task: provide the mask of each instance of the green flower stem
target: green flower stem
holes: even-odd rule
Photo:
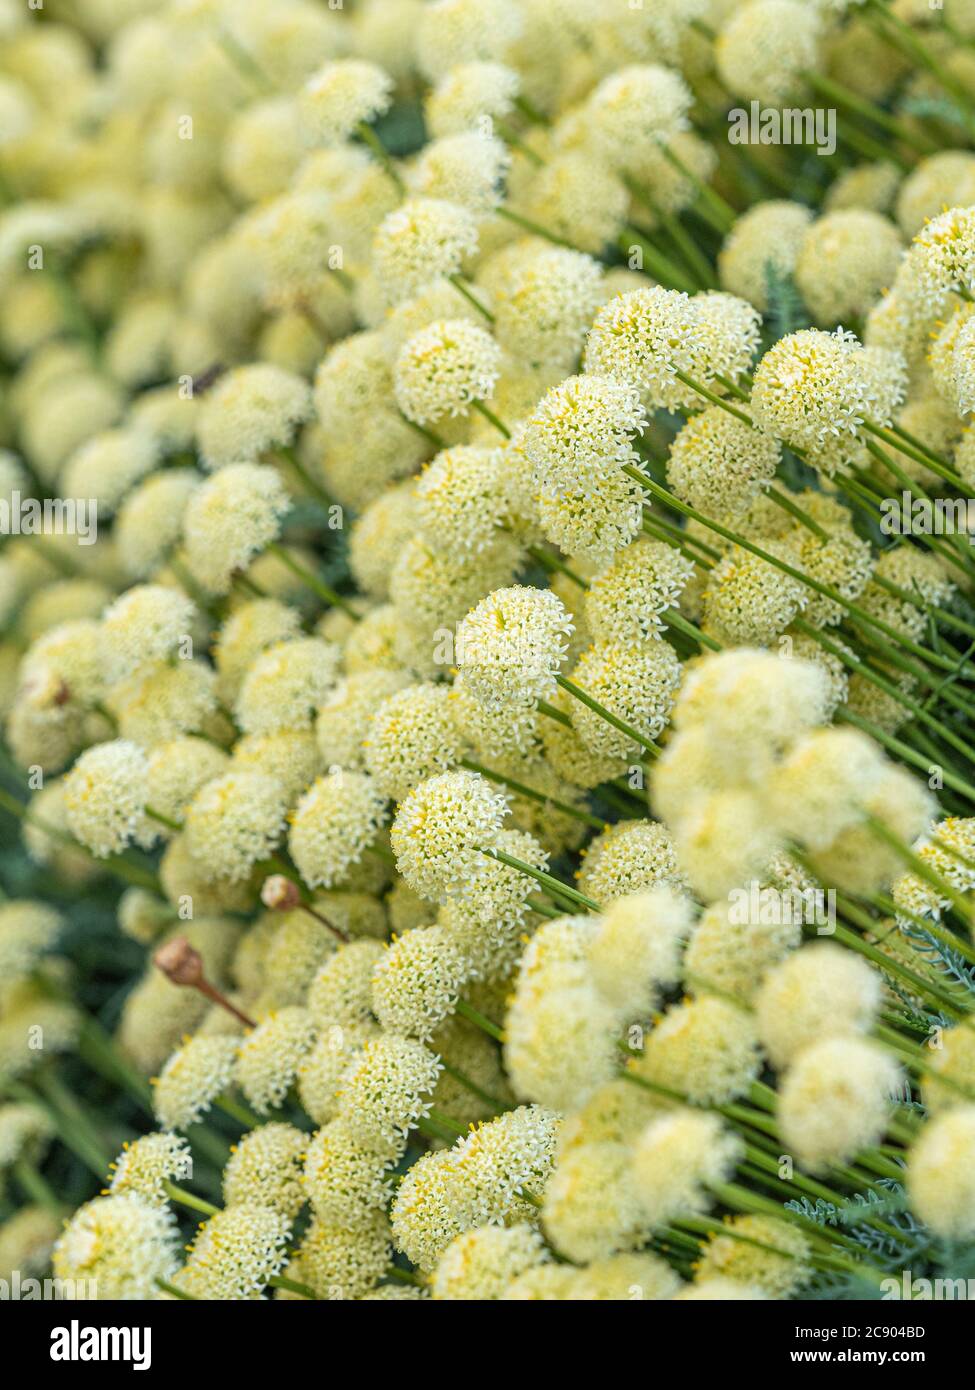
[[[317,1293],[308,1285],[292,1279],[284,1275],[273,1275],[268,1280],[268,1285],[275,1288],[279,1288],[296,1294],[306,1299],[317,1301]]]
[[[549,919],[556,919],[561,915],[557,908],[552,904],[534,896],[528,896],[525,901],[527,906],[535,913]]]
[[[641,252],[645,266],[660,282],[668,287],[677,289],[693,295],[700,288],[680,267],[650,242],[646,234],[632,224],[624,224],[617,243],[623,253],[628,255],[634,243]]]
[[[828,1236],[823,1227],[817,1227],[819,1238],[818,1244],[825,1244],[829,1251],[816,1249],[811,1242],[808,1255],[804,1257],[785,1250],[756,1238],[748,1236],[726,1223],[707,1216],[685,1216],[680,1218],[680,1224],[689,1231],[695,1231],[703,1235],[720,1236],[776,1255],[780,1258],[808,1264],[815,1268],[833,1268],[832,1261],[837,1258],[832,1252],[837,1243],[860,1254],[863,1248],[837,1231]],[[778,1219],[785,1224],[794,1224],[792,1211],[782,1210]],[[747,1174],[747,1164],[742,1168]]]
[[[762,185],[767,185],[773,190],[788,199],[793,199],[796,191],[793,180],[772,164],[767,164],[759,161],[747,145],[736,146],[735,155],[747,168],[755,179]]]
[[[885,144],[850,122],[846,119],[840,126],[838,132],[839,138],[851,149],[871,162],[892,163],[903,175],[910,171],[911,163],[904,158],[889,144]]]
[[[164,814],[157,811],[152,806],[146,805],[144,809],[147,817],[155,821],[161,825],[177,833],[183,830],[183,822],[178,821],[169,817]]]
[[[394,1265],[391,1265],[387,1268],[385,1276],[391,1280],[399,1283],[423,1287],[424,1281],[416,1271],[408,1271]]]
[[[265,598],[269,597],[267,591],[246,575],[239,572],[233,576],[233,583],[253,597],[261,598]]]
[[[676,216],[660,207],[648,189],[630,176],[624,176],[623,181],[631,195],[652,213],[666,231],[681,257],[685,268],[702,288],[714,288],[716,284],[714,269]]]
[[[851,711],[840,708],[834,716],[835,722],[848,723],[868,734],[901,759],[924,772],[930,772],[932,764],[930,756],[925,756],[893,735],[889,734],[874,723]],[[975,805],[975,786],[956,774],[936,758],[935,763],[940,767],[944,784],[961,795]]]
[[[506,122],[496,116],[492,118],[496,131],[509,146],[517,150],[538,168],[544,167],[546,162],[540,154],[525,142],[513,128]]]
[[[916,1132],[906,1126],[895,1116],[888,1120],[887,1127],[887,1132],[906,1146],[910,1146],[916,1137]],[[900,1167],[898,1180],[903,1182],[904,1170]]]
[[[481,1087],[465,1073],[451,1063],[441,1054],[440,1060],[444,1071],[458,1082],[461,1086],[486,1104],[491,1106],[496,1113],[500,1113],[508,1108],[507,1104]]]
[[[665,625],[685,634],[701,646],[713,651],[723,651],[723,646],[720,642],[706,634],[695,624],[681,615],[677,609],[673,608],[665,611],[662,620]]]
[[[471,402],[473,408],[494,427],[501,436],[507,440],[511,438],[511,432],[508,428],[490,408],[482,400],[475,400]]]
[[[93,1015],[84,1015],[78,1041],[78,1056],[94,1071],[108,1081],[123,1088],[149,1117],[154,1117],[151,1086],[146,1079],[125,1057],[111,1035]],[[225,1165],[228,1148],[222,1138],[199,1123],[191,1128],[191,1143],[199,1152],[219,1169]],[[43,981],[43,988],[49,995],[71,1002],[67,992],[52,985],[50,981]],[[260,1122],[253,1115],[250,1119],[251,1125]]]
[[[208,1218],[218,1214],[220,1208],[199,1197],[169,1180],[164,1178],[162,1186],[168,1198],[172,1201],[191,1210],[204,1214]]]
[[[586,824],[600,832],[608,828],[606,821],[586,811],[538,791],[514,779],[493,771],[479,763],[466,758],[460,760],[459,766],[465,769],[479,774],[491,781],[507,787],[516,794],[532,800],[539,804],[557,809],[563,813]]]
[[[121,856],[113,856],[106,859],[99,859],[85,846],[68,833],[38,817],[26,806],[0,786],[0,808],[58,841],[86,855],[96,864],[126,883],[146,889],[163,897],[161,885],[157,876],[149,870]]]
[[[569,694],[592,710],[608,723],[638,744],[654,757],[659,753],[658,745],[631,725],[621,719],[592,697],[573,681],[558,673],[555,678],[558,685]]]
[[[662,1253],[666,1253],[667,1243],[675,1244],[692,1253],[697,1259],[702,1247],[702,1242],[685,1231],[680,1230],[671,1225],[660,1227],[656,1242]]]
[[[701,523],[730,542],[750,552],[816,592],[838,603],[857,620],[893,639],[897,648],[903,647],[915,653],[932,664],[951,671],[956,670],[956,663],[911,641],[881,620],[870,615],[830,585],[822,583],[777,557],[680,500],[631,465],[623,465],[623,472],[640,482],[652,495],[674,509]],[[975,674],[975,667],[966,662],[965,674]]]
[[[173,1297],[182,1301],[198,1301],[195,1295],[186,1292],[170,1282],[160,1277],[155,1277],[154,1282],[155,1286],[164,1292],[168,1293]]]
[[[543,1206],[543,1200],[530,1190],[520,1186],[517,1190],[517,1195],[523,1200],[535,1208],[540,1210]]]
[[[859,936],[846,925],[837,922],[834,933],[836,940],[858,952],[886,973],[897,977],[928,1003],[935,1012],[943,1011],[958,1020],[963,1019],[968,1011],[960,1011],[951,995],[933,982],[916,973],[896,959],[888,956]],[[788,852],[806,871],[818,887],[832,888],[836,892],[837,900],[847,918],[866,932],[874,934],[880,924],[862,910],[850,896],[821,876],[804,852],[793,846]]]
[[[972,903],[962,892],[944,879],[928,864],[899,838],[881,818],[872,812],[865,811],[865,819],[872,832],[886,844],[915,875],[951,902],[970,928],[973,924]],[[969,961],[975,963],[975,951],[965,941],[951,937],[953,947]]]
[[[876,438],[923,464],[959,490],[964,490],[965,484],[958,474],[939,457],[922,445],[915,445],[907,439],[900,438],[890,429],[878,425],[866,418],[861,427]]]
[[[777,1124],[771,1115],[762,1116],[742,1105],[728,1104],[707,1108],[727,1119],[746,1141],[746,1152],[753,1162],[766,1167],[768,1173],[778,1173],[777,1158],[782,1148]],[[842,1195],[809,1177],[801,1174],[790,1179],[790,1191],[797,1189],[826,1199],[835,1205],[844,1202]],[[686,1104],[693,1104],[686,1095],[658,1085],[634,1072],[631,1065],[620,1070],[621,1078],[652,1092]],[[856,1188],[870,1187],[872,1181],[869,1175],[847,1168],[833,1168],[835,1172]],[[776,1093],[758,1083],[753,1083],[752,1096],[767,1092],[772,1098],[770,1109],[774,1111],[777,1101]]]
[[[928,933],[941,943],[962,955],[971,963],[975,963],[975,956],[970,945],[953,932],[926,918],[909,911],[895,903],[892,899],[881,893],[875,893],[868,896],[864,895],[861,899],[887,917],[899,917],[907,921],[913,926]]]
[[[676,378],[707,400],[732,415],[740,421],[754,428],[754,422],[752,416],[745,411],[733,405],[729,401],[713,392],[680,369],[675,369]]]
[[[781,1220],[789,1220],[800,1227],[819,1244],[845,1244],[848,1239],[835,1232],[828,1236],[818,1224],[796,1213],[788,1213],[779,1205],[744,1188],[737,1184],[716,1182],[709,1185],[710,1189],[723,1204],[734,1210],[757,1214],[773,1216]],[[856,1274],[878,1287],[882,1287],[884,1276],[878,1269],[860,1262],[835,1257],[835,1266]]]
[[[440,1139],[451,1143],[468,1132],[467,1127],[438,1111],[432,1108],[429,1113],[417,1121],[417,1129],[427,1137]]]
[[[324,486],[315,479],[301,460],[293,446],[287,445],[278,445],[274,452],[291,468],[308,491],[327,509],[337,505],[334,499]]]
[[[710,568],[709,562],[721,560],[720,552],[699,539],[689,535],[679,527],[662,519],[657,513],[649,517],[645,512],[643,520],[644,531],[654,527],[660,532],[662,538],[669,538],[675,546],[683,551],[692,562],[704,568]],[[700,552],[700,557],[694,553],[695,549]]]
[[[519,870],[539,883],[553,896],[562,898],[577,908],[581,907],[588,911],[599,912],[601,909],[597,903],[552,875],[498,849],[479,847],[480,852],[508,866]]]
[[[766,495],[772,502],[790,515],[812,534],[822,541],[826,542],[830,540],[829,533],[797,503],[792,498],[786,489],[771,486],[767,491]]]
[[[445,446],[443,439],[433,430],[412,420],[400,411],[399,415],[401,420],[416,433],[428,441],[436,450],[442,450]]]
[[[516,212],[501,204],[495,211],[497,215],[527,231],[553,244],[576,251],[582,250],[573,243],[551,232],[540,224]]]
[[[505,1034],[499,1026],[463,999],[459,999],[455,1007],[455,1012],[469,1022],[478,1027],[497,1042],[505,1042]]]
[[[447,277],[462,296],[491,324],[495,324],[495,316],[472,291],[467,285],[463,277],[456,273]]]
[[[37,1068],[32,1078],[34,1084],[46,1102],[59,1138],[63,1144],[79,1158],[100,1181],[104,1181],[111,1160],[103,1147],[102,1141],[82,1109],[49,1067]]]
[[[698,176],[680,159],[669,145],[661,144],[659,148],[662,155],[698,192],[700,216],[724,237],[731,228],[739,214],[726,200]]]
[[[145,1078],[124,1058],[111,1036],[94,1017],[86,1016],[82,1024],[79,1040],[79,1053],[86,1062],[108,1079],[115,1079],[148,1114],[153,1115],[151,1087]]]
[[[528,545],[526,548],[528,553],[540,565],[548,571],[564,574],[573,583],[584,591],[590,587],[588,581],[579,575],[560,558],[542,546]],[[503,528],[509,530],[510,534],[510,528]]]
[[[375,156],[385,172],[400,194],[405,196],[407,189],[403,179],[396,168],[392,158],[373,128],[363,121],[359,121],[355,128],[355,132]]]
[[[567,728],[571,729],[573,726],[570,717],[562,711],[556,708],[543,700],[538,700],[537,705],[538,710],[547,717]]]
[[[610,805],[619,811],[624,818],[630,818],[644,815],[646,811],[646,802],[627,786],[621,786],[619,779],[599,784],[598,791]]]
[[[513,99],[515,106],[530,123],[548,127],[550,122],[547,116],[523,94],[517,94]]]
[[[675,376],[703,397],[750,426],[754,427],[754,421],[749,413],[732,405],[726,400],[709,390],[682,371],[677,370]],[[930,455],[923,455],[915,449],[912,456],[939,472],[957,486],[964,488],[963,482],[944,465]],[[748,400],[743,392],[725,378],[718,376],[717,380],[727,389],[733,390],[739,399]],[[862,426],[880,437],[888,438],[889,432],[867,421]],[[912,453],[912,447],[895,439],[888,439],[896,448],[900,448],[903,452]],[[936,543],[940,538],[925,538],[931,543],[929,547],[940,551],[942,547]],[[781,495],[770,494],[774,500],[788,509],[788,503],[780,501]],[[888,460],[885,455],[881,455],[887,465],[894,471],[896,467],[892,460]],[[799,458],[805,458],[804,452],[788,445]],[[967,544],[962,537],[956,537],[961,546]],[[837,482],[839,486],[844,487],[844,480],[838,477]],[[816,525],[811,518],[807,518],[807,524]],[[866,441],[869,450],[872,441]],[[828,539],[825,533],[821,533],[823,537]]]
[[[922,542],[929,548],[941,554],[968,578],[975,576],[975,565],[967,551],[967,541],[961,536],[953,535],[948,538],[960,552],[957,556],[952,554],[953,546],[943,544],[940,537],[921,537]],[[874,439],[868,439],[864,441],[869,451],[877,458],[910,490],[916,489],[929,501],[928,494],[917,484],[913,484],[891,458],[879,448]],[[843,491],[866,500],[871,504],[874,520],[879,514],[878,503],[884,499],[855,486],[853,479],[838,474],[836,484]],[[724,376],[717,375],[715,379],[723,386],[747,404],[749,399],[743,390]],[[950,472],[948,462],[926,450],[923,460],[928,466],[939,465]],[[916,449],[926,448],[911,436],[906,436]],[[716,397],[709,397],[714,403],[727,409],[727,403]],[[804,451],[791,448],[798,457],[805,459]],[[898,426],[891,426],[891,432],[900,432]],[[894,447],[901,448],[901,442],[893,440]],[[705,393],[703,387],[697,386],[693,388]],[[743,378],[750,381],[750,375],[746,373]],[[915,596],[911,602],[919,603]],[[915,453],[914,457],[921,458],[920,454]]]
[[[914,130],[870,100],[858,94],[844,84],[807,69],[802,75],[811,88],[837,104],[844,107],[869,120],[923,156],[938,152],[940,145],[924,133]]]
[[[47,272],[51,280],[70,334],[80,340],[93,360],[97,361],[99,354],[99,340],[96,328],[78,293],[67,267],[58,259],[51,258],[47,267]]]
[[[975,1091],[963,1085],[951,1077],[938,1072],[924,1057],[924,1046],[913,1043],[903,1038],[892,1029],[878,1022],[874,1027],[873,1034],[883,1045],[896,1053],[910,1071],[920,1076],[931,1076],[940,1085],[960,1096],[969,1103],[975,1102]]]
[[[940,452],[935,450],[903,427],[901,423],[894,421],[888,428],[890,432],[924,453],[926,459],[937,463],[953,472],[951,461]]]
[[[856,657],[833,644],[827,645],[829,639],[822,638],[822,634],[803,619],[799,618],[793,621],[793,626],[828,650],[832,647],[833,653],[846,665],[869,681],[913,714],[915,718],[934,730],[953,748],[975,766],[975,752],[958,736],[904,691]]]
[[[357,621],[359,616],[350,603],[305,566],[298,561],[283,547],[277,542],[271,542],[265,549],[273,554],[309,588],[329,605],[338,608]]]
[[[252,1129],[261,1125],[264,1121],[242,1102],[228,1094],[224,1093],[214,1099],[214,1103],[219,1109],[234,1119],[245,1129]]]
[[[58,1214],[64,1214],[65,1208],[36,1166],[27,1158],[22,1156],[15,1161],[12,1168],[13,1176],[30,1201],[44,1207]]]
[[[949,611],[937,605],[932,604],[928,606],[930,613],[943,625],[951,627],[967,636],[975,638],[975,626],[958,617]],[[898,585],[874,573],[871,581],[903,601],[918,605],[918,596]],[[972,706],[966,702],[965,707],[971,710]]]
[[[965,87],[946,71],[940,62],[917,36],[912,28],[897,16],[880,0],[867,0],[875,31],[891,45],[926,68],[940,85],[957,103],[965,120],[970,136],[975,135],[975,122],[971,116],[972,100]]]
[[[763,1174],[765,1183],[774,1178],[777,1189],[790,1197],[798,1190],[809,1196],[827,1201],[836,1206],[843,1206],[845,1198],[833,1189],[802,1174],[794,1173],[787,1181],[778,1177],[779,1166],[777,1160],[747,1144],[746,1154],[752,1166]],[[884,1192],[869,1179],[840,1168],[833,1168],[838,1173],[849,1172],[848,1182],[857,1189],[867,1188],[872,1191]],[[883,1229],[886,1234],[895,1234],[894,1229],[875,1219],[868,1222],[877,1229]]]
[[[749,393],[742,388],[736,381],[719,373],[715,373],[713,378],[731,394],[747,405],[750,401]],[[751,372],[742,372],[743,379],[751,383],[752,379]]]
[[[953,1000],[936,985],[882,952],[860,937],[848,927],[837,923],[834,935],[837,941],[864,956],[884,972],[897,978],[928,1003],[933,1012],[942,1012],[960,1023],[968,1014],[956,1008]],[[879,924],[865,914],[861,914],[855,903],[844,896],[838,900],[842,903],[844,914],[867,931],[875,931]]]
[[[266,73],[250,53],[236,38],[230,30],[221,27],[216,36],[218,45],[240,74],[245,77],[258,92],[265,96],[274,95],[277,89]]]
[[[934,768],[942,768],[951,761],[945,750],[941,749],[932,738],[912,721],[907,726],[905,737],[908,741],[908,746],[914,757],[913,763],[921,769],[929,776]],[[939,798],[949,814],[963,816],[968,814],[968,808],[960,804],[963,799],[949,787],[941,786]]]
[[[975,575],[975,563],[973,563],[967,538],[953,531],[947,538],[950,544],[944,545],[940,537],[922,535],[917,538],[944,557],[969,580]],[[878,445],[872,436],[864,441],[869,452],[901,485],[914,498],[919,496],[933,505],[933,498],[920,482],[911,479],[889,454]],[[879,514],[879,503],[886,499],[870,493],[871,502]],[[869,492],[861,480],[857,479],[864,492]],[[842,486],[847,480],[838,478],[837,482]]]

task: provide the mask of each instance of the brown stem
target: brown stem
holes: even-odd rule
[[[173,984],[180,986],[194,988],[206,998],[226,1010],[246,1027],[252,1029],[257,1026],[254,1020],[240,1010],[206,978],[201,954],[190,943],[186,937],[178,937],[167,942],[157,950],[153,957],[154,963]]]

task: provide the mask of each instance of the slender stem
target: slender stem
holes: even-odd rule
[[[526,875],[533,878],[549,891],[575,905],[596,912],[600,911],[599,905],[589,898],[550,874],[531,865],[498,849],[480,847],[480,852],[491,857],[508,866],[519,870]]]
[[[190,1209],[211,1217],[217,1214],[221,1209],[167,1179],[163,1179],[163,1188],[170,1200]]]
[[[641,253],[644,265],[657,279],[667,286],[692,294],[697,292],[698,286],[685,272],[652,244],[645,233],[631,224],[627,224],[621,232],[617,243],[624,254],[629,254],[634,244]]]
[[[558,674],[554,677],[559,686],[610,724],[652,754],[656,755],[659,751],[656,743],[631,725],[614,714],[568,677]]]
[[[361,121],[355,127],[356,133],[369,148],[401,195],[405,195],[407,191],[406,186],[395,165],[392,158],[374,130],[365,121]]]
[[[495,1023],[463,999],[459,999],[455,1008],[456,1013],[479,1028],[498,1042],[505,1042],[505,1036],[503,1030]]]
[[[262,1121],[250,1108],[225,1092],[214,1100],[214,1104],[225,1113],[234,1119],[245,1128],[251,1129],[260,1125]]]
[[[465,1127],[436,1111],[431,1110],[427,1115],[419,1118],[417,1122],[417,1129],[429,1138],[435,1138],[452,1143],[459,1137],[467,1132]]]
[[[965,895],[939,875],[918,855],[900,840],[882,818],[866,810],[865,819],[873,833],[883,840],[912,872],[952,903],[971,927],[972,903]],[[956,949],[970,962],[975,962],[975,950],[959,939]]]
[[[954,671],[956,664],[937,653],[932,652],[911,641],[888,624],[869,614],[830,585],[822,583],[713,519],[680,500],[631,465],[623,465],[623,472],[630,476],[667,505],[702,524],[727,540],[749,551],[816,592],[838,603],[851,614],[858,623],[865,624],[893,639],[898,647],[904,647],[943,669]],[[975,667],[967,666],[966,671],[975,672]]]
[[[328,604],[338,608],[357,621],[359,616],[350,603],[305,566],[298,561],[282,546],[277,542],[270,542],[266,549],[273,554],[314,592]]]
[[[49,1185],[34,1163],[22,1155],[13,1165],[12,1171],[15,1179],[31,1201],[61,1215],[64,1211],[64,1206]]]
[[[501,204],[496,210],[497,215],[531,233],[554,244],[573,250],[581,250],[575,244],[551,232],[540,224],[516,212]]]
[[[505,439],[511,439],[511,433],[509,429],[489,407],[482,400],[474,400],[472,403],[473,408],[479,412]]]
[[[300,904],[301,909],[325,927],[343,944],[348,944],[352,939],[349,933],[332,922],[322,913],[309,903],[305,902]]]
[[[161,896],[162,892],[158,876],[121,856],[114,856],[104,859],[98,858],[85,846],[68,833],[40,818],[16,798],[0,786],[0,808],[15,816],[26,824],[37,828],[50,837],[89,857],[97,865],[127,883],[147,889]]]
[[[442,450],[445,446],[444,440],[433,430],[411,419],[401,412],[398,413],[403,423],[428,442],[438,451]]]
[[[871,101],[834,79],[830,79],[815,71],[808,70],[802,74],[806,82],[816,91],[877,125],[921,155],[929,155],[940,150],[938,143],[919,130],[912,129]]]
[[[450,281],[462,296],[492,325],[495,321],[495,316],[470,289],[461,275],[455,273],[448,277]]]
[[[310,1300],[317,1300],[317,1293],[308,1285],[294,1280],[284,1275],[273,1275],[268,1280],[269,1286],[286,1290]]]
[[[939,455],[934,455],[922,445],[917,447],[905,438],[900,438],[890,429],[878,425],[867,419],[862,422],[862,428],[872,435],[924,465],[955,487],[964,492],[965,483],[956,472],[946,465]]]
[[[847,723],[859,728],[906,762],[929,774],[932,766],[931,756],[924,756],[909,745],[882,729],[876,724],[849,710],[840,708],[833,717],[838,722]],[[936,764],[940,769],[944,784],[975,804],[975,786],[953,772],[939,760]]]
[[[505,1103],[482,1088],[464,1072],[456,1067],[441,1055],[440,1059],[443,1070],[473,1095],[492,1107],[495,1112],[501,1112],[507,1108]]]
[[[766,494],[771,501],[794,518],[805,528],[825,543],[831,539],[829,533],[797,503],[786,489],[780,489],[773,486],[768,489]]]
[[[505,775],[495,772],[479,763],[466,758],[460,760],[459,766],[467,770],[475,772],[496,783],[507,787],[516,794],[532,800],[539,804],[552,807],[571,817],[580,821],[601,832],[607,828],[607,822],[593,814],[532,788]]]
[[[736,210],[719,194],[695,174],[679,157],[669,145],[662,144],[659,151],[667,161],[690,182],[697,191],[701,202],[701,213],[714,229],[724,235],[729,231],[738,216]]]
[[[336,506],[335,500],[322,485],[311,474],[299,457],[294,447],[286,445],[278,445],[275,451],[292,469],[307,489],[324,507],[329,508]]]

